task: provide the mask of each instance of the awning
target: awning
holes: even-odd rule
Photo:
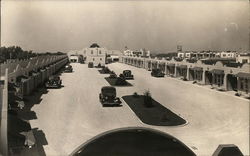
[[[203,71],[203,68],[201,67],[194,67],[189,69],[192,69],[190,70],[199,71]]]
[[[213,73],[216,74],[224,74],[224,70],[214,69],[210,71]]]
[[[159,62],[160,65],[165,65],[165,62]]]
[[[187,69],[187,65],[182,65],[178,66],[179,68],[183,69]]]
[[[250,73],[246,73],[240,72],[237,74],[236,73],[236,77],[244,78],[248,78],[249,80],[250,76]]]
[[[167,64],[167,66],[172,67],[174,67],[176,65],[172,63],[171,64]]]

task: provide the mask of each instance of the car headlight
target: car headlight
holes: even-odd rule
[[[106,95],[105,97],[106,101],[108,98]]]

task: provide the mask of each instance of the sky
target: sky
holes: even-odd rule
[[[103,0],[95,1],[71,1],[57,0],[41,1],[37,0],[33,1],[11,1],[5,0],[1,2],[1,46],[10,46],[15,45],[20,46],[26,50],[32,50],[35,52],[54,52],[58,51],[67,52],[71,50],[79,50],[88,47],[95,42],[101,46],[109,49],[124,50],[125,46],[131,49],[137,49],[144,48],[151,51],[160,52],[171,52],[176,51],[176,45],[182,45],[184,50],[245,50],[249,49],[249,35],[250,9],[248,0],[229,1],[227,0],[220,1],[206,0],[201,1],[195,0],[183,1],[185,0],[153,1],[149,0],[121,1],[111,0],[107,1]]]

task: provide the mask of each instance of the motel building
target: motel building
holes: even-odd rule
[[[97,66],[98,64],[103,65],[105,65],[106,61],[106,54],[108,50],[106,48],[102,48],[97,44],[96,43],[92,44],[89,48],[85,48],[83,51],[83,54],[86,58],[86,63],[88,63],[93,62],[94,66]]]
[[[212,63],[207,61],[203,62],[202,60],[198,60],[198,61],[194,63],[190,62],[186,59],[180,60],[178,61],[174,59],[170,60],[154,58],[133,57],[127,56],[123,56],[119,59],[120,62],[148,70],[156,69],[157,68],[161,70],[165,75],[177,78],[184,79],[188,81],[192,81],[200,85],[210,85],[212,89],[216,89],[220,91],[235,91],[235,94],[245,97],[249,97],[250,85],[250,63],[231,62],[219,61],[212,61]]]
[[[189,59],[193,58],[198,59],[208,58],[212,58],[216,57],[217,52],[211,51],[199,51],[201,52],[193,51],[186,51],[184,52],[180,51],[177,53],[177,57],[181,58],[185,58]]]
[[[236,62],[243,63],[250,63],[250,53],[241,53],[237,55],[236,58]]]
[[[215,58],[236,58],[237,54],[237,52],[235,51],[220,51],[222,52],[214,51],[198,51],[200,52],[194,51],[184,51],[186,52],[179,51],[177,54],[178,57],[181,58],[191,59],[192,58],[198,59]]]
[[[109,62],[111,59],[111,63],[113,61],[118,61],[119,58],[121,54],[121,52],[117,50],[108,50],[107,48],[101,47],[96,43],[94,43],[88,47],[81,50],[73,51],[68,52],[69,58],[73,60],[78,58],[72,56],[82,56],[87,64],[91,62],[93,62],[94,66],[98,66],[98,64],[102,65],[102,66]],[[77,60],[76,62],[78,62]]]

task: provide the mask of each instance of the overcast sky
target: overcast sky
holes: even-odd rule
[[[145,48],[152,51],[168,52],[172,51],[176,51],[176,44],[183,45],[183,50],[231,50],[248,49],[249,43],[249,0],[229,1],[211,1],[207,0],[203,1],[122,1],[61,1],[51,0],[49,1],[1,1],[1,46],[19,45],[26,50],[32,50],[37,52],[52,51],[61,51],[66,52],[70,50],[82,49],[94,42],[109,49],[114,49],[123,50],[125,46],[131,49],[136,49]]]

